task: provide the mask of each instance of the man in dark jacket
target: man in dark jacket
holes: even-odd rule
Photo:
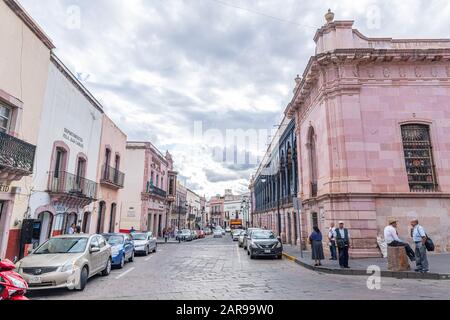
[[[338,248],[339,256],[339,264],[341,268],[350,268],[348,264],[349,259],[350,237],[348,230],[348,229],[344,228],[344,222],[340,220],[339,224],[339,228],[336,229],[336,244]]]

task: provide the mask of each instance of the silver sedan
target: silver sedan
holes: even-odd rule
[[[131,235],[133,239],[135,247],[135,252],[138,253],[143,254],[146,256],[151,252],[156,252],[157,250],[157,241],[155,237],[153,236],[152,232],[147,232],[143,233],[131,233]]]

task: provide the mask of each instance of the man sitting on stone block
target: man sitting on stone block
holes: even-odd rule
[[[415,261],[415,254],[409,244],[404,242],[399,239],[398,234],[396,229],[397,227],[397,222],[399,222],[395,219],[389,219],[389,222],[388,220],[389,225],[385,227],[384,231],[384,235],[385,241],[386,242],[388,246],[395,247],[404,247],[407,255],[411,261]]]

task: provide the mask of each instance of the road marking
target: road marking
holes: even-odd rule
[[[132,268],[131,268],[128,270],[124,272],[115,278],[117,280],[129,273],[135,269],[133,266]]]
[[[238,255],[238,257],[239,265],[242,266],[241,260],[241,256],[240,251],[239,249],[241,248],[237,247],[236,247]]]

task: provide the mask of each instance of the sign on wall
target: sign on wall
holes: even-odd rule
[[[63,138],[76,145],[80,147],[80,148],[84,148],[83,139],[79,136],[73,132],[66,128],[64,128],[64,131]]]
[[[10,186],[6,185],[0,185],[0,192],[8,193],[10,190]]]

